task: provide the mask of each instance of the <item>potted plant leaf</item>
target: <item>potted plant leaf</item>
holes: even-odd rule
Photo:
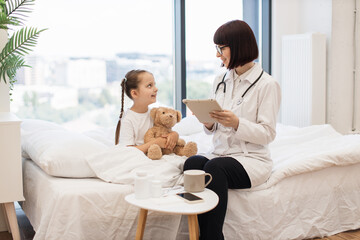
[[[0,82],[3,81],[6,83],[8,78],[10,90],[12,90],[17,70],[23,67],[31,67],[25,64],[24,57],[36,46],[39,34],[47,29],[38,29],[34,27],[29,27],[25,26],[25,21],[28,13],[32,12],[31,8],[35,0],[0,0],[0,27],[1,31],[7,31],[9,33],[8,39],[0,54]],[[19,30],[14,28],[21,26]]]

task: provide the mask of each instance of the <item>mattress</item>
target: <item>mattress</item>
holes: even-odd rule
[[[300,174],[284,179],[277,184],[267,189],[256,191],[248,191],[230,190],[229,197],[228,209],[223,230],[227,239],[269,239],[273,240],[294,239],[304,239],[328,236],[341,232],[360,228],[360,163],[352,165],[344,166],[335,166],[317,171]]]
[[[269,146],[274,160],[273,172],[267,182],[255,188],[244,190],[229,190],[229,202],[223,231],[226,239],[269,239],[273,240],[292,239],[302,239],[327,236],[340,232],[360,228],[360,140],[360,136],[351,135],[345,136],[339,134],[328,125],[311,126],[306,128],[300,128],[278,125],[277,129],[278,135],[274,142]],[[39,160],[23,159],[24,201],[23,208],[36,233],[34,239],[77,239],[134,239],[136,231],[138,208],[130,205],[123,199],[126,195],[133,192],[133,186],[129,184],[120,184],[110,183],[95,177],[79,178],[52,177],[49,168],[40,168],[39,163],[45,163]],[[188,239],[187,218],[183,216],[166,214],[149,211],[145,230],[144,239],[177,240]],[[185,118],[183,128],[178,130],[185,141],[192,140],[198,143],[199,151],[208,152],[211,145],[211,138],[201,132],[202,128],[194,128],[193,120]],[[48,149],[53,146],[44,147],[47,142],[42,135],[40,147],[27,152],[45,159],[44,153],[38,150]],[[90,134],[97,141],[101,138],[108,141],[108,137],[98,132]],[[51,157],[60,156],[59,152],[66,148],[60,145],[60,150],[53,151]],[[34,146],[34,138],[29,137],[28,148]],[[34,122],[28,127],[34,130]],[[77,156],[82,156],[83,152],[78,152]],[[71,154],[67,158],[71,164]],[[56,159],[55,163],[59,163],[61,159]],[[89,147],[83,148],[88,152]],[[80,137],[82,144],[84,138]]]
[[[253,191],[230,190],[228,209],[225,221],[224,232],[226,239],[302,239],[332,235],[343,231],[360,228],[360,180],[359,176],[360,164],[346,166],[337,166],[284,179],[279,183],[265,190]],[[133,191],[132,186],[107,183],[95,178],[91,179],[72,179],[52,177],[43,172],[32,160],[24,160],[24,194],[26,200],[23,205],[23,209],[30,221],[36,233],[34,239],[134,239],[136,230],[138,208],[131,206],[124,200],[125,196]],[[168,215],[149,211],[144,239],[187,239],[187,219],[177,215]]]
[[[23,171],[24,191],[25,201],[22,206],[24,211],[35,231],[34,240],[56,240],[63,239],[72,240],[127,239],[135,239],[136,228],[137,224],[137,216],[139,209],[127,203],[124,198],[128,194],[133,193],[133,187],[129,185],[115,184],[107,183],[99,179],[93,178],[76,179],[53,177],[45,173],[31,160],[23,160]],[[144,239],[175,239],[178,227],[181,219],[181,215],[168,215],[155,212],[149,212],[147,224]]]

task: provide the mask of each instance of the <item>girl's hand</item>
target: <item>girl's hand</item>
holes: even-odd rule
[[[165,137],[159,137],[155,139],[155,143],[161,147],[162,148],[166,148],[167,138]]]
[[[179,134],[176,132],[172,132],[162,137],[166,137],[167,139],[167,143],[166,141],[165,148],[166,148],[170,150],[173,150],[176,145],[179,138]]]
[[[230,127],[234,128],[235,132],[237,130],[239,123],[239,118],[232,112],[228,110],[224,110],[222,111],[214,111],[210,113],[210,116],[215,119],[215,121],[219,122],[221,124],[226,127]]]

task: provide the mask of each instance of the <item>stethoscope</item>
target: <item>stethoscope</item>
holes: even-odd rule
[[[260,79],[263,74],[264,70],[262,70],[261,74],[259,76],[245,91],[240,98],[237,103],[237,105],[240,105],[243,101],[243,99],[246,94]],[[225,73],[223,77],[221,82],[219,82],[217,86],[215,92],[215,96],[220,86],[223,84],[224,86],[223,91],[225,95],[226,91],[226,85],[225,80],[224,82],[227,73]]]

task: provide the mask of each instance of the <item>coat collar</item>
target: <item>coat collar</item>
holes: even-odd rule
[[[250,81],[248,82],[252,83],[258,78],[262,71],[263,70],[260,64],[256,62],[253,67],[246,72],[240,76],[240,79]]]
[[[239,76],[241,80],[246,80],[252,83],[256,80],[261,73],[263,69],[259,63],[255,62],[254,66],[251,68],[246,72]],[[224,81],[234,80],[234,76],[237,76],[236,72],[235,74],[235,69],[231,69],[226,72],[226,77],[225,75]]]

